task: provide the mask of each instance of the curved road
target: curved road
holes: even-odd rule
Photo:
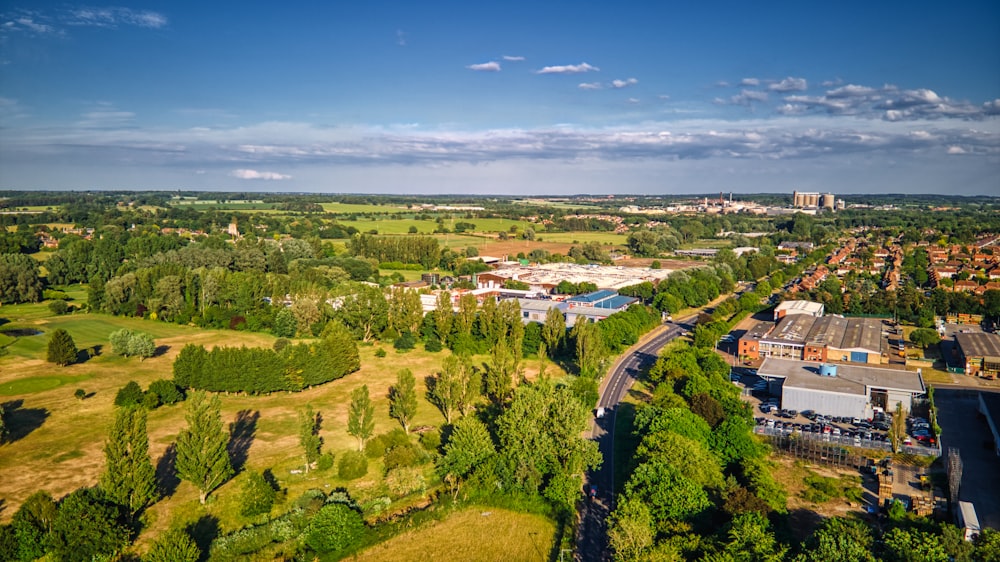
[[[605,417],[596,420],[590,437],[597,441],[604,461],[599,469],[588,474],[588,485],[596,485],[598,493],[594,500],[586,500],[581,509],[577,545],[577,560],[586,562],[610,560],[607,535],[607,519],[614,506],[613,484],[614,480],[614,429],[617,407],[635,381],[639,372],[650,367],[655,362],[662,347],[692,327],[696,315],[674,323],[667,323],[655,329],[652,334],[622,355],[607,377],[601,390],[598,406],[605,409]]]

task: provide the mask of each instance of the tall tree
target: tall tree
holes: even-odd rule
[[[513,380],[517,372],[517,363],[514,352],[510,347],[506,338],[501,337],[493,346],[486,370],[486,395],[497,404],[502,404],[507,400],[514,385]]]
[[[61,501],[48,540],[48,551],[56,560],[71,561],[110,560],[128,544],[130,531],[120,524],[121,514],[118,506],[107,499],[99,488],[80,488],[70,494]]]
[[[199,501],[204,504],[210,492],[230,478],[234,473],[227,448],[228,436],[224,430],[220,412],[220,402],[217,396],[208,397],[204,391],[195,391],[188,395],[186,417],[188,426],[178,435],[176,468],[179,477],[192,483],[200,490]]]
[[[318,460],[322,444],[322,440],[319,435],[321,415],[313,410],[311,405],[307,405],[305,410],[299,413],[299,441],[304,450],[305,466],[305,472],[308,473],[312,464]]]
[[[577,365],[581,376],[598,377],[601,364],[606,357],[606,349],[599,326],[595,323],[585,322],[579,322],[574,325],[572,332],[575,342]]]
[[[455,423],[454,429],[448,442],[444,448],[444,454],[438,462],[438,470],[444,480],[450,483],[454,494],[457,494],[461,484],[476,468],[481,466],[496,454],[495,446],[487,428],[481,421],[471,416],[461,418]]]
[[[114,418],[104,450],[106,461],[105,469],[100,478],[100,485],[109,498],[128,509],[133,516],[156,500],[157,495],[155,471],[148,452],[148,437],[146,428],[147,414],[146,409],[138,406],[116,408]]]
[[[553,307],[547,311],[545,320],[542,330],[542,338],[549,352],[554,355],[558,352],[558,348],[565,336],[566,332],[565,318],[559,309]]]
[[[348,416],[348,433],[358,439],[359,443],[359,451],[364,450],[365,442],[373,435],[375,426],[374,413],[374,406],[371,401],[367,385],[363,385],[352,392]]]
[[[447,344],[449,340],[454,320],[454,313],[451,295],[449,291],[442,291],[438,296],[436,306],[433,315],[437,330],[443,344]]]
[[[403,369],[398,372],[396,385],[390,387],[389,396],[390,403],[389,410],[390,416],[398,421],[408,435],[410,425],[416,413],[417,407],[417,395],[415,385],[415,377],[409,369]]]
[[[37,261],[31,257],[23,254],[7,253],[0,253],[0,304],[11,304],[23,302],[37,302],[42,301],[43,285],[39,275],[39,266]]]
[[[78,351],[72,338],[66,330],[60,328],[53,331],[48,344],[47,351],[47,361],[61,366],[69,365],[76,361]]]
[[[482,394],[482,377],[479,371],[470,364],[466,358],[460,357],[462,367],[461,371],[462,379],[459,398],[457,404],[460,413],[464,416],[473,411]]]
[[[456,355],[448,355],[443,360],[441,369],[433,380],[428,390],[428,398],[441,412],[448,424],[452,423],[452,417],[458,409],[458,405],[462,391],[462,363]]]

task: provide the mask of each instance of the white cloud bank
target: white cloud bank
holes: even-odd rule
[[[261,171],[250,169],[237,169],[232,171],[231,171],[229,175],[236,178],[248,180],[287,180],[292,178],[292,176],[273,172]]]

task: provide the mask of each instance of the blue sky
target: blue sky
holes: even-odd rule
[[[614,2],[154,2],[117,4],[0,0],[0,189],[207,189],[261,191],[518,194],[768,192],[823,189],[841,193],[901,193],[1000,194],[1000,3],[990,0],[948,2]]]

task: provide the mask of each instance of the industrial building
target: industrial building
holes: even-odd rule
[[[475,280],[478,288],[501,288],[507,280],[519,281],[528,285],[531,291],[542,293],[549,293],[563,281],[577,284],[586,282],[595,284],[597,288],[614,290],[647,281],[655,284],[669,276],[675,270],[631,267],[623,267],[592,265],[583,265],[567,263],[551,263],[532,266],[501,267],[496,270],[477,274]]]
[[[793,207],[809,207],[816,208],[820,207],[832,210],[835,208],[836,202],[834,195],[829,193],[821,194],[817,192],[805,192],[793,191]]]
[[[996,378],[1000,373],[1000,335],[980,332],[973,333],[955,333],[956,350],[960,361],[964,366],[966,374],[988,378]]]
[[[758,375],[769,381],[770,393],[780,397],[781,408],[801,411],[810,410],[826,415],[871,419],[875,410],[892,411],[900,402],[905,410],[911,411],[915,399],[925,394],[926,390],[920,373],[900,370],[854,365],[837,365],[769,357],[758,369]]]
[[[878,364],[888,361],[886,338],[883,334],[883,322],[878,319],[831,316],[818,317],[802,312],[783,316],[776,323],[760,322],[740,338],[738,349],[740,356],[749,359],[758,359],[762,357],[774,357],[815,361],[837,361],[857,363]]]
[[[823,317],[825,306],[821,303],[803,300],[787,300],[777,305],[774,310],[774,318],[775,322],[787,316],[801,314],[817,317]]]
[[[564,316],[567,328],[571,328],[579,321],[597,322],[606,318],[611,315],[625,310],[634,303],[638,302],[637,298],[620,295],[613,291],[607,290],[600,290],[589,293],[574,296],[564,300],[518,298],[523,323],[535,322],[544,323],[548,310],[554,308],[560,311]]]

